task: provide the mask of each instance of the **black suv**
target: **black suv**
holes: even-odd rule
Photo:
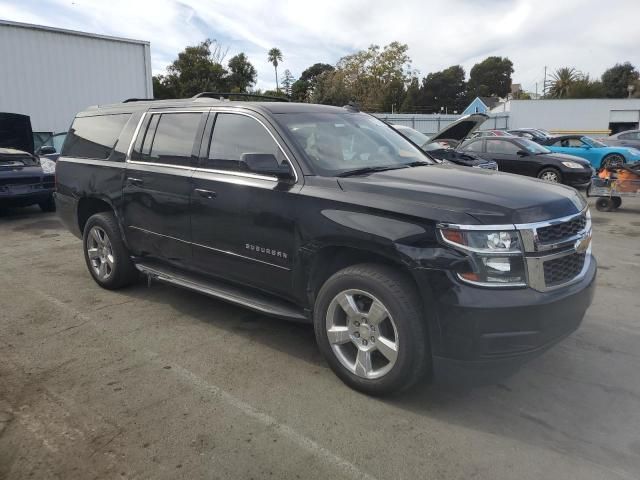
[[[191,289],[271,315],[314,324],[318,345],[334,372],[350,386],[373,395],[405,389],[430,372],[434,358],[481,362],[530,357],[576,329],[592,299],[597,265],[591,254],[591,220],[585,200],[573,189],[491,171],[433,163],[430,157],[383,122],[353,108],[276,102],[230,102],[202,96],[194,99],[128,103],[92,108],[76,116],[57,164],[57,205],[63,222],[83,241],[85,261],[92,276],[101,287],[113,289],[135,282],[140,271],[150,278]]]

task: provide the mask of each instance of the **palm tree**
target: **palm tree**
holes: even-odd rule
[[[580,79],[582,75],[579,71],[572,67],[562,67],[551,75],[551,86],[549,90],[548,95],[553,98],[562,98],[567,96],[569,91],[576,81]]]
[[[279,48],[275,48],[270,49],[268,53],[268,61],[274,66],[276,79],[276,91],[279,92],[278,74],[277,69],[279,62],[283,62],[283,57],[282,53]]]

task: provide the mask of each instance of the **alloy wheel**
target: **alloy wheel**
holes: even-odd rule
[[[553,183],[558,183],[559,181],[558,174],[554,172],[550,171],[547,171],[542,174],[540,178],[545,181],[547,181]]]
[[[115,261],[112,245],[110,240],[104,229],[98,226],[93,226],[89,232],[86,245],[88,257],[92,268],[96,276],[101,280],[107,280],[113,274]]]
[[[325,326],[329,343],[334,354],[341,364],[352,373],[362,378],[373,379],[382,377],[392,369],[396,362],[399,350],[399,340],[396,326],[388,310],[381,301],[369,293],[361,290],[352,289],[340,292],[333,298],[327,310]]]

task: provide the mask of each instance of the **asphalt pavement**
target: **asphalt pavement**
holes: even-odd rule
[[[389,399],[373,399],[348,389],[327,367],[316,348],[312,328],[267,317],[191,292],[158,283],[137,285],[117,292],[100,289],[92,280],[84,264],[81,242],[64,229],[54,214],[42,214],[37,208],[0,210],[0,478],[131,479],[314,479],[350,478],[375,479],[640,479],[640,201],[625,201],[621,210],[607,214],[593,210],[594,250],[600,264],[596,297],[580,329],[555,347],[514,372],[501,372],[488,378],[474,374],[449,377],[440,373],[437,382]]]

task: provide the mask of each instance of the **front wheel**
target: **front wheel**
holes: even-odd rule
[[[596,204],[596,209],[599,211],[609,212],[616,208],[613,199],[609,197],[601,197],[597,199]]]
[[[559,170],[549,167],[541,170],[538,174],[538,178],[545,181],[552,183],[561,183],[562,179],[562,176]]]
[[[357,390],[372,395],[383,395],[406,389],[414,384],[430,370],[431,356],[426,321],[422,313],[420,298],[413,283],[400,272],[387,266],[362,264],[345,268],[328,279],[320,290],[314,306],[314,324],[316,337],[320,350],[334,372],[344,383]]]
[[[84,254],[87,266],[91,275],[100,286],[107,289],[118,289],[134,282],[138,277],[137,271],[131,260],[127,249],[121,236],[115,216],[108,211],[92,215],[85,224],[83,235]]]

